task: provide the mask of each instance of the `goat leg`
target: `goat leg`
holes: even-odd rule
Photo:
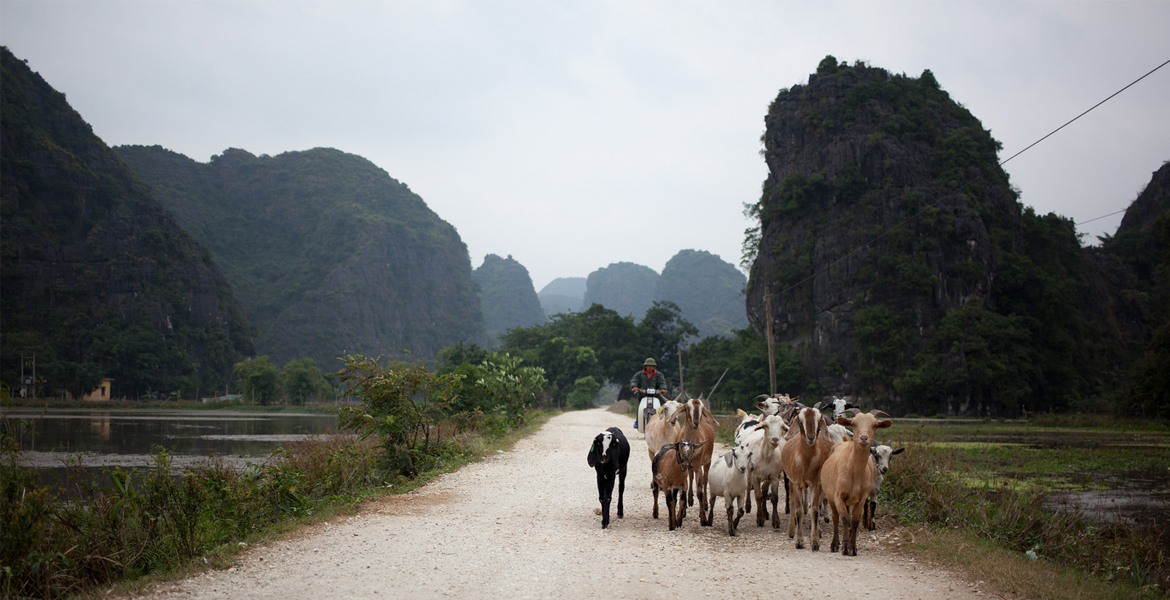
[[[786,506],[785,513],[790,515],[791,509],[791,497],[789,493],[790,489],[790,484],[789,479],[785,471],[784,475],[784,483],[786,494]]]
[[[726,510],[728,523],[728,530],[729,536],[736,536],[735,530],[738,518],[733,518],[733,508],[731,502],[727,502]],[[725,496],[725,501],[727,500]]]
[[[624,518],[624,510],[623,501],[626,473],[625,467],[618,471],[619,483],[619,494],[617,506],[617,518]]]
[[[700,489],[699,497],[700,511],[700,526],[713,526],[713,516],[714,512],[713,507],[713,502],[708,511],[707,495],[704,490]]]
[[[673,531],[675,527],[675,502],[673,497],[676,491],[672,490],[667,490],[665,493],[665,500],[668,510],[668,525],[669,531]]]
[[[818,485],[814,484],[810,489],[811,530],[810,532],[811,550],[815,552],[819,551],[820,533],[820,507],[821,493]]]
[[[788,521],[788,529],[787,533],[789,538],[792,539],[795,535],[798,522],[797,516],[796,514],[790,514]],[[792,485],[790,481],[785,477],[786,510],[787,513],[787,503],[791,503],[791,499],[793,498]]]
[[[762,481],[753,491],[755,495],[758,510],[756,515],[757,525],[759,527],[763,527],[767,511],[764,497],[765,491],[767,485],[766,481]]]
[[[658,503],[659,489],[657,482],[652,482],[651,486],[654,498],[653,511],[653,519],[659,519],[659,507]]]
[[[770,485],[769,499],[771,503],[771,524],[774,529],[780,529],[780,516],[778,510],[779,485]]]
[[[853,512],[855,516],[851,519],[850,526],[850,556],[857,556],[857,541],[858,529],[861,522],[860,512],[861,507],[858,505],[853,508]]]
[[[839,512],[836,504],[830,501],[830,510],[832,515],[833,531],[833,537],[830,548],[830,552],[836,552],[840,549],[839,526]]]

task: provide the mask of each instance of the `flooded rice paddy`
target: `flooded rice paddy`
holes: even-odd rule
[[[1046,504],[1054,510],[1075,510],[1097,519],[1154,527],[1158,530],[1161,547],[1170,552],[1170,432],[1038,427],[1007,424],[951,425],[944,424],[914,425],[899,423],[902,432],[935,448],[955,451],[970,470],[966,475],[968,486],[988,488],[1005,485],[1024,490],[1047,492]]]
[[[20,443],[21,464],[37,468],[40,483],[47,486],[68,488],[80,480],[101,481],[103,469],[116,467],[129,468],[152,466],[157,450],[162,449],[171,454],[174,469],[192,466],[215,455],[238,467],[265,462],[281,445],[326,433],[336,426],[336,416],[326,414],[252,413],[217,411],[112,410],[59,410],[42,412],[5,411]],[[23,420],[27,425],[12,424]]]

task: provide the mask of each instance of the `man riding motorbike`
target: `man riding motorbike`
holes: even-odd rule
[[[641,371],[635,373],[630,383],[631,389],[638,401],[639,417],[642,410],[641,403],[642,399],[650,395],[647,390],[656,390],[655,395],[660,394],[667,389],[667,383],[664,375],[656,369],[656,361],[652,358],[647,358]],[[637,415],[634,424],[634,428],[638,429],[638,420]]]

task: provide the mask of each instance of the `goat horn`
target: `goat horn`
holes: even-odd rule
[[[886,417],[888,418],[892,416],[885,412],[878,409],[873,409],[875,410],[871,410],[869,414],[876,417]]]

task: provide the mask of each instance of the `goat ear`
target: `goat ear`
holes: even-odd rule
[[[731,451],[724,454],[724,461],[729,468],[733,466],[734,459],[733,452],[735,451]]]
[[[597,457],[596,440],[591,447],[589,452],[587,456],[587,462],[589,467],[595,467],[597,464]]]
[[[784,436],[785,440],[791,439],[796,436],[799,429],[798,427],[789,427],[787,431]]]
[[[852,409],[858,409],[859,407],[847,402],[844,407],[845,410]]]
[[[843,417],[845,416],[841,416],[837,418],[837,423],[843,426],[849,427],[853,426],[852,418]]]
[[[827,441],[832,442],[832,440],[828,433],[828,427],[829,425],[827,419],[823,415],[820,421],[818,429],[818,437],[822,439]]]
[[[896,455],[901,453],[906,449],[903,447],[892,451],[891,455]]]
[[[747,415],[747,413],[742,410],[737,408],[737,416],[741,418]]]
[[[883,420],[878,422],[875,426],[877,428],[887,428],[893,426],[893,420]]]

